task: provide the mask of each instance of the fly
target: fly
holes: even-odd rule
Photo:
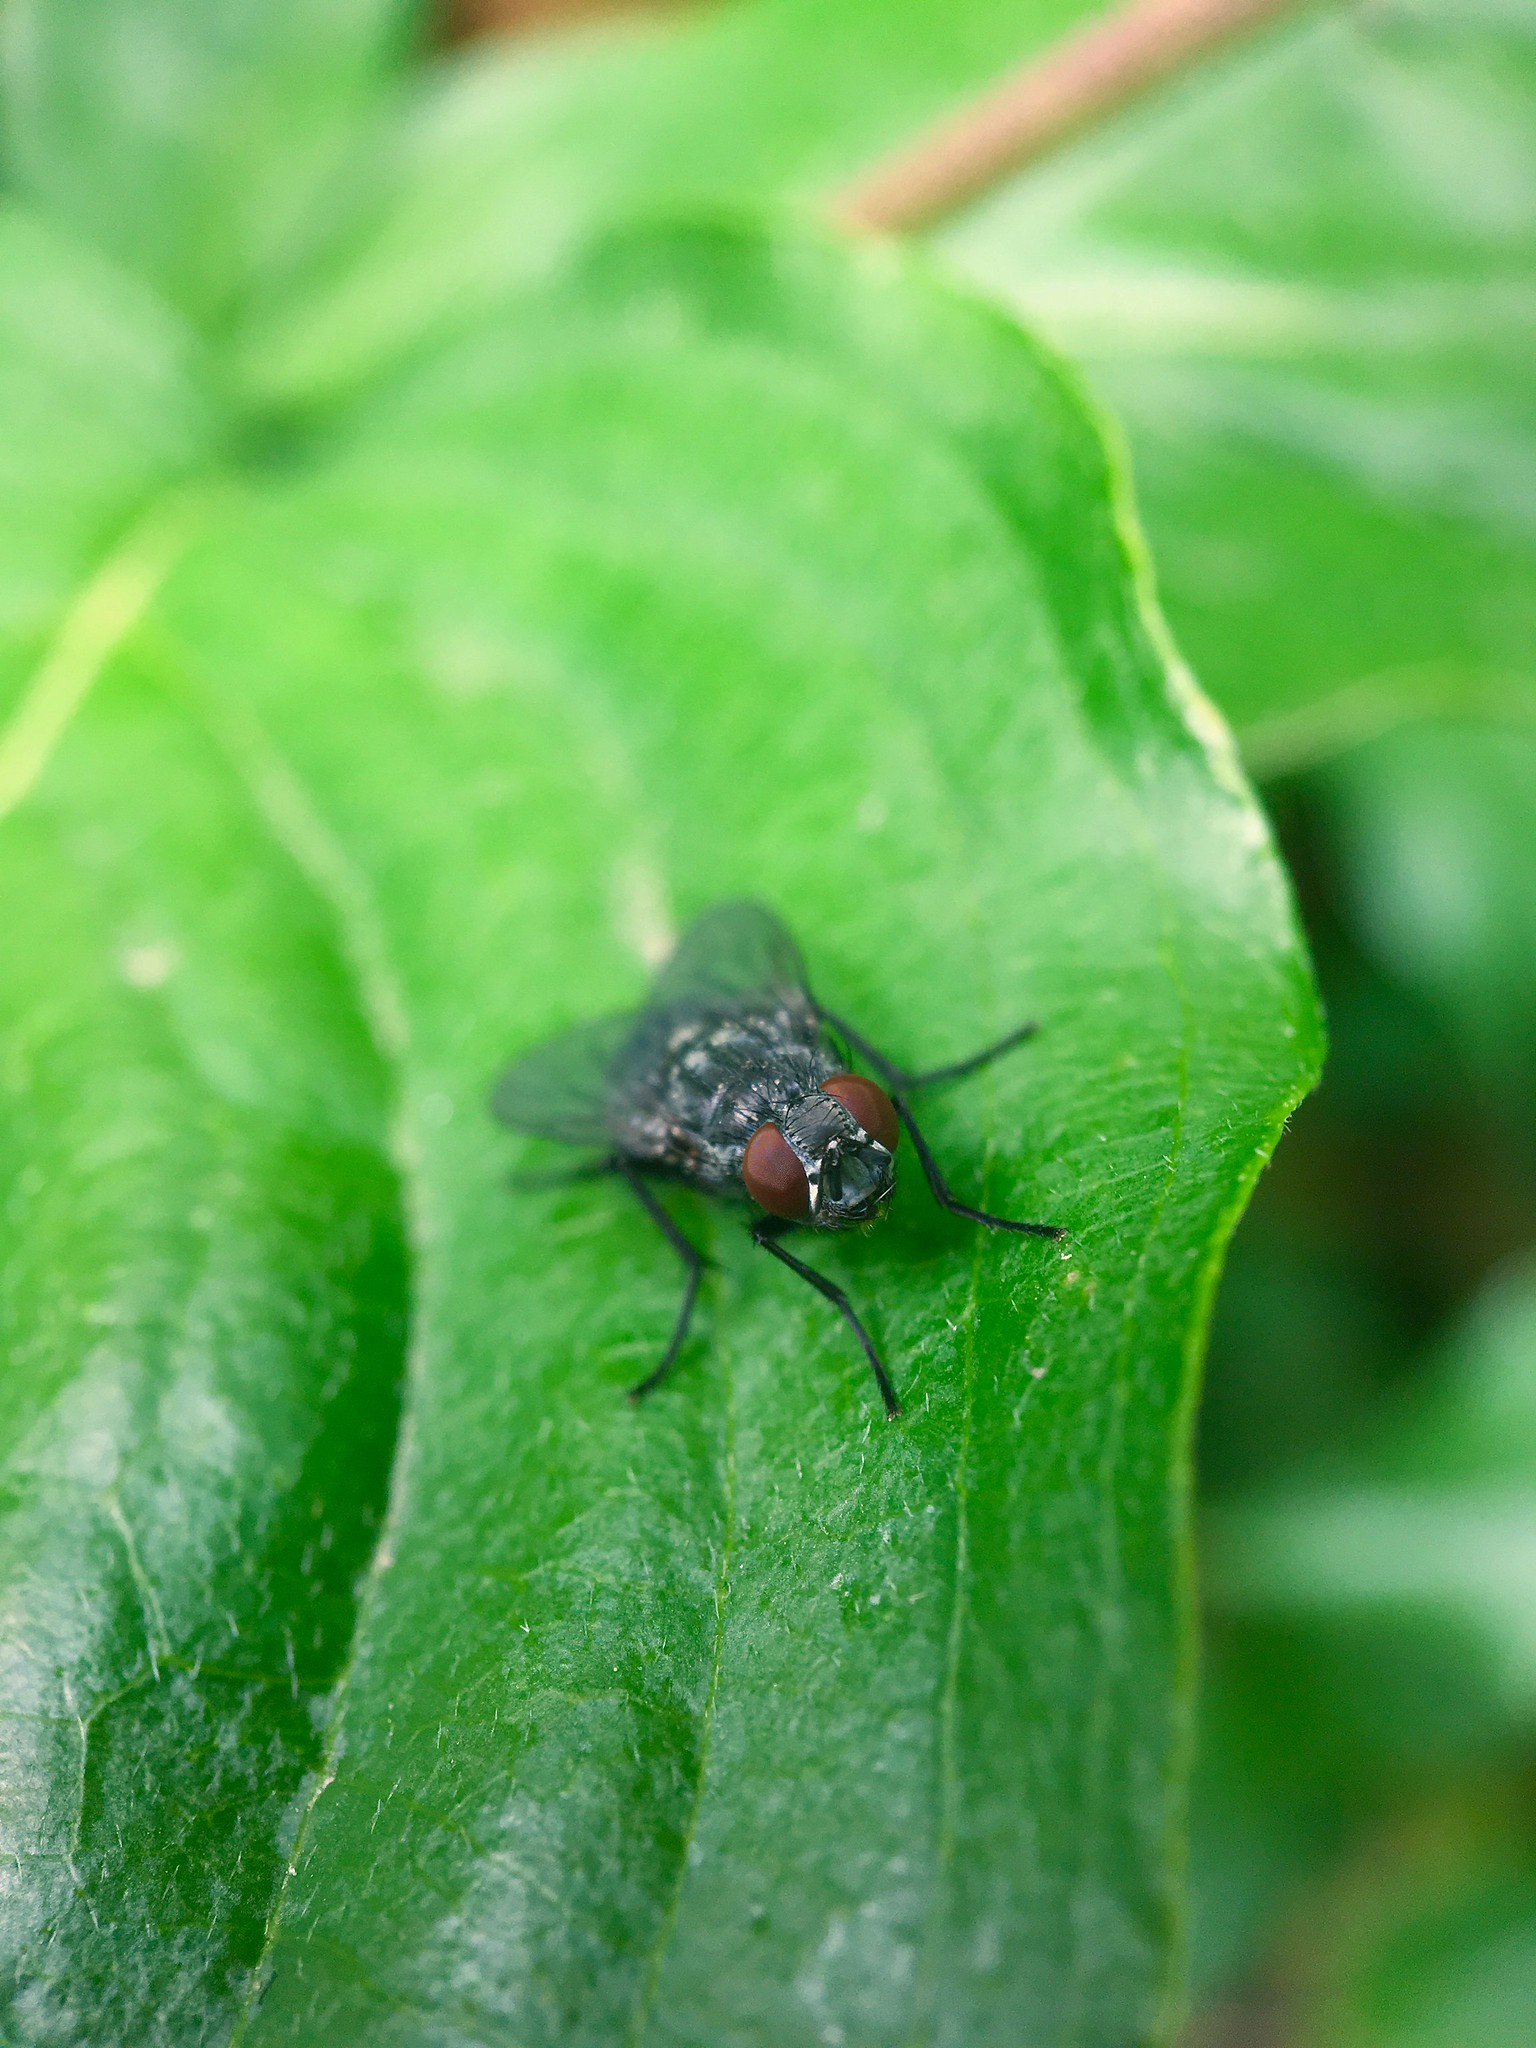
[[[503,1072],[491,1100],[496,1115],[515,1130],[599,1151],[576,1175],[622,1177],[683,1263],[686,1287],[672,1336],[657,1367],[629,1393],[639,1400],[665,1379],[685,1342],[706,1260],[662,1205],[652,1183],[676,1179],[708,1195],[747,1201],[758,1209],[749,1226],[753,1240],[833,1303],[862,1345],[890,1418],[900,1414],[900,1399],[872,1340],[841,1287],[788,1251],[781,1239],[798,1226],[841,1230],[883,1217],[893,1191],[897,1148],[904,1130],[938,1205],[988,1228],[1051,1238],[1065,1235],[1059,1226],[997,1217],[954,1196],[913,1118],[908,1097],[922,1087],[971,1075],[1035,1033],[1028,1023],[967,1059],[918,1075],[901,1069],[812,997],[797,944],[774,915],[755,903],[735,901],[706,910],[690,927],[639,1011],[579,1025],[529,1051]],[[851,1070],[850,1053],[872,1069],[878,1080]]]

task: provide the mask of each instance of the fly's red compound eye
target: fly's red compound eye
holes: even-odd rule
[[[751,1137],[743,1157],[742,1176],[748,1195],[770,1214],[796,1221],[807,1219],[811,1209],[809,1184],[804,1170],[794,1151],[775,1125],[765,1122]]]
[[[893,1103],[885,1091],[874,1082],[863,1076],[851,1073],[835,1074],[822,1084],[823,1092],[831,1095],[843,1105],[867,1133],[892,1153],[897,1148],[900,1132],[899,1120]]]

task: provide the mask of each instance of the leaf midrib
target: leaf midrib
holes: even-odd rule
[[[279,853],[296,868],[331,920],[365,1026],[386,1079],[390,1112],[386,1154],[396,1182],[405,1229],[410,1327],[386,1510],[355,1605],[346,1658],[331,1689],[324,1749],[267,1916],[261,1950],[251,1969],[228,2047],[241,2048],[263,1997],[267,1973],[281,1930],[289,1890],[302,1862],[320,1800],[336,1778],[352,1682],[384,1574],[394,1562],[394,1543],[404,1509],[425,1362],[417,1312],[424,1232],[421,1216],[420,1149],[405,1090],[405,1058],[410,1043],[407,1010],[369,885],[325,823],[299,780],[253,715],[226,702],[209,682],[185,665],[168,639],[154,634],[147,650],[178,696],[190,703],[235,774]]]

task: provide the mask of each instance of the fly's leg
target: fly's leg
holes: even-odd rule
[[[976,1070],[1031,1035],[1037,1027],[1028,1024],[968,1060],[918,1076],[907,1075],[842,1020],[823,1010],[820,1014],[875,1071],[890,1090],[893,1107],[910,1138],[935,1202],[947,1211],[992,1228],[1055,1239],[1067,1235],[1063,1227],[1002,1217],[966,1204],[952,1193],[905,1100],[904,1091],[933,1082],[959,1078]]]
[[[660,1362],[652,1372],[629,1390],[629,1400],[638,1401],[655,1389],[670,1371],[684,1343],[693,1314],[702,1273],[709,1261],[683,1233],[637,1170],[624,1161],[614,1161],[614,1169],[621,1172],[643,1207],[682,1261],[686,1276],[684,1293],[672,1337]]]
[[[1035,1020],[1025,1023],[970,1057],[920,1074],[913,1074],[895,1065],[841,1019],[821,1008],[820,1015],[852,1048],[872,1066],[889,1089],[904,1093],[926,1086],[968,1077],[1037,1034],[1040,1027]]]
[[[751,1232],[754,1242],[806,1281],[837,1308],[858,1339],[874,1374],[889,1418],[896,1419],[901,1413],[900,1400],[872,1341],[844,1292],[836,1283],[796,1258],[777,1241],[782,1232],[794,1226],[784,1219],[764,1215],[753,1222]]]
[[[997,1058],[1036,1035],[1039,1029],[1038,1023],[1031,1021],[1017,1028],[999,1040],[966,1059],[921,1074],[901,1076],[897,1085],[905,1091],[967,1077],[981,1070]]]
[[[910,1137],[934,1199],[943,1208],[954,1214],[995,1229],[1059,1240],[1067,1234],[1064,1227],[1003,1217],[976,1208],[962,1201],[953,1194],[903,1098],[894,1093],[891,1099],[899,1117]]]

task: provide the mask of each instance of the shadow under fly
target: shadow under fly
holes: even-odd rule
[[[655,1369],[629,1392],[634,1400],[651,1392],[668,1374],[686,1338],[706,1261],[659,1200],[654,1183],[672,1178],[709,1195],[757,1205],[748,1229],[754,1241],[835,1305],[861,1344],[890,1417],[900,1414],[900,1399],[871,1338],[841,1287],[791,1252],[782,1239],[797,1228],[836,1229],[868,1224],[884,1215],[894,1186],[895,1154],[905,1131],[936,1203],[987,1228],[1050,1238],[1066,1234],[1059,1226],[996,1216],[954,1196],[912,1114],[909,1097],[923,1087],[967,1077],[1034,1034],[1028,1023],[965,1060],[917,1075],[901,1069],[812,997],[797,944],[773,914],[753,902],[732,902],[705,911],[690,927],[638,1011],[582,1024],[528,1051],[502,1074],[491,1099],[496,1116],[520,1132],[598,1150],[564,1178],[622,1177],[683,1264],[684,1292],[672,1337]],[[878,1080],[851,1070],[850,1055],[872,1069]]]

